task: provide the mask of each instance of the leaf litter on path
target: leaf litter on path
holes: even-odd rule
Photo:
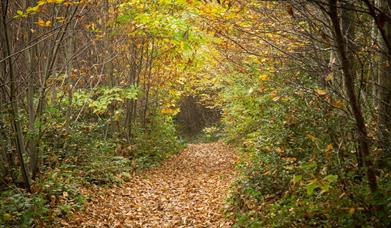
[[[85,210],[76,213],[63,223],[70,227],[229,227],[233,224],[225,218],[223,210],[224,200],[235,175],[235,163],[238,157],[233,149],[221,142],[205,144],[191,144],[182,152],[171,157],[160,166],[145,171],[140,174],[134,175],[131,180],[123,185],[104,190],[98,188],[94,190],[86,190],[86,194],[93,194],[92,200],[86,206]]]

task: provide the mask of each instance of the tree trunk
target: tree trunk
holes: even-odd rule
[[[73,26],[69,26],[67,30],[67,37],[68,37],[65,48],[66,73],[66,81],[65,83],[68,102],[67,113],[66,111],[65,122],[66,120],[65,125],[66,134],[68,135],[70,131],[70,125],[72,112],[73,94],[73,85],[72,74],[73,64],[72,57],[74,53],[74,40],[75,42],[74,35],[73,30],[74,30]]]
[[[391,20],[386,20],[383,27],[383,36],[379,40],[381,56],[380,61],[380,71],[378,85],[379,83],[379,89],[378,120],[380,148],[382,152],[382,155],[379,161],[379,166],[391,168],[391,53],[387,45],[391,43]],[[381,11],[385,13],[389,12],[391,5],[391,0],[380,0],[379,5]]]
[[[28,125],[30,136],[27,145],[29,152],[29,166],[31,174],[32,179],[35,179],[37,171],[36,169],[37,159],[38,159],[37,152],[36,136],[35,117],[34,98],[36,75],[35,75],[37,63],[36,58],[37,51],[37,47],[35,46],[27,50],[26,54],[27,70],[28,70],[27,75],[27,97],[26,97],[28,109]],[[33,38],[32,29],[36,29],[34,23],[35,19],[35,15],[30,15],[27,19],[27,29],[26,27],[27,35],[25,43],[29,43]],[[26,0],[24,3],[24,7],[25,9],[36,4],[36,0]]]
[[[341,61],[342,69],[344,77],[344,85],[355,120],[358,133],[357,143],[358,143],[360,148],[361,154],[363,158],[364,164],[367,169],[367,176],[369,183],[369,187],[372,193],[377,191],[377,182],[375,173],[373,165],[370,156],[370,152],[368,140],[369,140],[366,126],[365,121],[360,104],[355,93],[355,89],[354,85],[355,75],[352,63],[347,52],[346,42],[347,42],[344,38],[341,28],[339,14],[338,16],[337,0],[329,0],[329,12],[330,18],[332,22],[337,50]]]
[[[381,39],[377,26],[376,21],[374,20],[371,26],[372,26],[371,31],[371,46],[374,50],[373,51],[368,54],[370,54],[369,59],[369,68],[368,73],[369,71],[369,77],[368,77],[371,81],[370,85],[372,97],[376,100],[378,97],[378,81],[379,65],[377,59],[377,54],[378,48],[374,48],[379,44],[379,40]],[[376,8],[379,4],[379,0],[375,0],[374,5]],[[378,103],[377,105],[375,101],[375,106],[377,107]]]
[[[31,192],[31,186],[29,174],[26,166],[25,165],[23,155],[26,154],[24,142],[24,138],[20,121],[18,104],[16,92],[16,81],[13,69],[13,63],[12,58],[8,58],[6,62],[3,66],[8,68],[9,83],[10,87],[9,92],[10,110],[10,114],[12,125],[14,132],[15,142],[16,151],[18,155],[20,161],[21,171],[25,187],[27,191]],[[11,54],[7,22],[7,15],[8,1],[1,1],[0,16],[1,35],[1,39],[3,50],[4,56],[10,56]]]
[[[143,127],[145,130],[147,117],[148,111],[148,107],[150,95],[150,90],[152,78],[152,71],[154,58],[155,46],[154,40],[152,40],[151,47],[151,49],[149,61],[147,64],[148,64],[148,69],[146,69],[147,78],[143,80],[146,80],[146,89],[145,93],[146,93],[145,97],[145,101],[143,117]]]

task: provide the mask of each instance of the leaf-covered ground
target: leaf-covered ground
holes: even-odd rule
[[[94,195],[93,200],[87,205],[85,210],[72,216],[67,222],[63,221],[62,225],[76,227],[202,227],[230,227],[231,222],[226,219],[223,211],[224,201],[235,174],[234,167],[237,157],[233,149],[222,142],[205,144],[191,144],[181,153],[170,158],[160,166],[133,176],[131,181],[121,186],[105,190],[95,189],[89,189],[85,193]]]

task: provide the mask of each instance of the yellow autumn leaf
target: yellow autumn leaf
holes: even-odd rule
[[[329,73],[325,78],[326,81],[331,81],[335,78],[334,77],[333,73]]]
[[[115,122],[116,121],[120,121],[122,112],[117,110],[116,112],[115,110],[114,117]]]
[[[58,3],[59,4],[64,2],[66,0],[46,0],[46,3]]]
[[[65,17],[56,17],[56,20],[59,22],[64,22],[65,21]]]
[[[50,27],[52,23],[50,22],[52,21],[46,21],[40,18],[39,18],[37,22],[34,23],[41,27]]]
[[[50,21],[46,21],[45,24],[46,27],[50,27],[52,24],[52,22]]]
[[[265,74],[261,74],[259,77],[259,80],[264,81],[269,80],[269,76]]]
[[[333,150],[334,148],[332,144],[329,144],[327,145],[325,150],[326,154],[330,154]]]
[[[161,108],[161,113],[164,114],[172,114],[176,111],[175,110],[168,108],[163,108],[162,110]]]
[[[38,12],[39,10],[39,5],[40,7],[39,3],[38,5],[33,7],[29,7],[26,9],[26,13],[29,14],[34,14]]]
[[[20,16],[24,16],[24,12],[21,10],[17,10],[17,14]]]
[[[342,108],[343,106],[343,101],[341,100],[336,100],[332,102],[332,106],[336,107],[337,108]]]
[[[320,96],[325,96],[327,93],[327,91],[322,89],[316,89],[315,92]]]
[[[317,138],[313,135],[311,134],[307,134],[307,139],[308,137],[311,141],[315,142],[313,141],[316,141]]]
[[[257,60],[259,61],[257,62],[261,63],[265,63],[268,59],[266,58],[262,58]]]
[[[270,94],[271,97],[273,98],[277,96],[278,94],[279,93],[275,90],[273,90]]]
[[[43,27],[45,26],[45,21],[40,18],[39,18],[37,22],[34,24],[38,24],[36,25]]]
[[[276,102],[277,101],[279,101],[281,97],[277,96],[272,99],[272,100]]]
[[[351,215],[353,215],[355,213],[356,209],[354,208],[350,208],[348,213]]]

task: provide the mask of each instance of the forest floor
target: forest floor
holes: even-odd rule
[[[235,176],[235,164],[238,158],[234,149],[221,142],[204,144],[191,144],[182,152],[173,156],[157,167],[146,170],[133,176],[130,181],[120,186],[116,186],[109,189],[85,189],[82,193],[92,196],[92,200],[88,202],[84,210],[73,215],[66,221],[61,222],[62,226],[79,227],[230,227],[232,223],[224,216],[224,203],[231,184]]]

